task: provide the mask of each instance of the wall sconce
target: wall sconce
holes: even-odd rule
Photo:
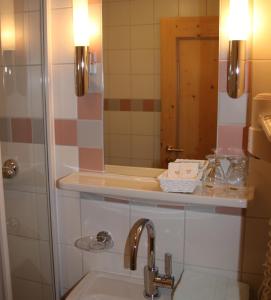
[[[0,0],[1,25],[1,47],[2,51],[14,51],[15,49],[15,23],[14,8],[14,4],[13,0]]]
[[[244,93],[245,85],[245,74],[246,52],[246,41],[248,36],[249,28],[249,17],[248,0],[230,0],[229,23],[229,47],[228,54],[227,77],[227,91],[228,95],[232,98],[238,98]]]
[[[73,0],[73,28],[75,51],[75,92],[78,97],[85,95],[88,91],[88,72],[89,58],[88,51],[89,39],[89,35],[88,28],[89,30],[88,7],[88,0]]]

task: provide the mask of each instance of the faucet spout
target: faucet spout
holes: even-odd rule
[[[130,231],[130,236],[129,234],[130,242],[130,269],[132,270],[136,270],[137,266],[137,256],[140,239],[143,231],[146,226],[148,237],[148,251],[147,255],[148,261],[148,266],[150,270],[154,270],[155,268],[155,231],[153,222],[149,219],[141,218],[134,224]]]

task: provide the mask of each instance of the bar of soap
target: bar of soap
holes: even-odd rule
[[[199,163],[191,163],[185,162],[187,163],[169,163],[168,168],[168,176],[169,178],[182,179],[193,179],[197,177],[199,170]]]

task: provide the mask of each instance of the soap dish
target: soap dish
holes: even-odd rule
[[[89,236],[83,237],[75,241],[75,246],[80,249],[83,250],[91,252],[92,251],[100,251],[107,250],[113,248],[114,244],[112,237],[110,233],[106,231],[101,231],[95,236]]]

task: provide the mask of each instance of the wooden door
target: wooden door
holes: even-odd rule
[[[178,157],[197,158],[201,158],[211,150],[216,144],[217,100],[218,68],[218,49],[219,21],[218,17],[179,17],[175,18],[167,18],[161,20],[161,105],[161,138],[160,142],[161,146],[160,152],[161,160],[161,166],[166,168],[168,162]],[[181,149],[185,147],[184,152],[171,151]],[[197,115],[198,121],[193,120]]]
[[[204,159],[206,155],[211,153],[211,149],[215,148],[216,144],[217,116],[217,107],[218,89],[217,85],[218,81],[218,39],[200,39],[179,39],[177,44],[178,48],[177,53],[177,72],[178,76],[177,95],[177,116],[176,120],[177,132],[177,136],[176,147],[184,150],[181,154],[182,158],[197,159]]]

